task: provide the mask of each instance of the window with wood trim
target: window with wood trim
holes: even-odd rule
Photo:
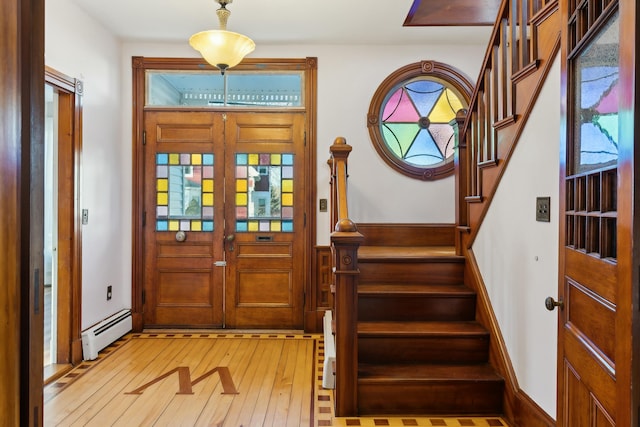
[[[382,82],[373,96],[367,118],[370,137],[377,152],[387,164],[400,173],[413,178],[425,180],[437,179],[451,175],[453,171],[453,156],[456,146],[455,118],[460,110],[466,110],[473,91],[473,85],[462,73],[449,65],[433,61],[423,61],[407,65],[395,71]]]
[[[572,133],[573,143],[568,150],[568,174],[566,178],[566,232],[565,241],[567,246],[603,259],[615,260],[617,256],[617,174],[619,127],[619,102],[618,98],[619,84],[619,18],[617,13],[613,13],[597,34],[580,44],[576,43],[571,58],[572,73],[571,80],[575,87],[572,98]],[[583,13],[577,9],[576,14]]]

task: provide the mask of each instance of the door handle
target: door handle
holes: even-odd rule
[[[562,311],[564,308],[564,303],[562,299],[555,301],[553,297],[547,297],[545,300],[545,306],[547,310],[552,311],[557,307],[559,307]]]
[[[227,243],[228,243],[227,248],[230,251],[228,252],[233,252],[234,250],[234,242],[235,236],[234,234],[230,234],[224,237],[224,242]]]

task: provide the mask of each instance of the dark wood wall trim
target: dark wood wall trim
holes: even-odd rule
[[[456,229],[456,224],[425,224],[401,223],[397,224],[377,223],[357,223],[358,230],[365,238],[363,245],[375,246],[379,245],[394,246],[453,246],[455,243]]]
[[[0,82],[0,189],[0,254],[0,281],[2,285],[0,294],[0,412],[4,425],[38,426],[42,424],[42,373],[43,353],[42,276],[43,220],[41,210],[43,203],[43,168],[42,155],[44,135],[44,0],[7,0],[0,3],[0,54],[2,58],[2,78]]]
[[[79,364],[82,360],[81,319],[82,274],[82,234],[80,206],[78,202],[79,198],[82,156],[82,106],[83,86],[82,81],[71,77],[49,67],[45,67],[45,82],[55,87],[59,94],[58,179],[58,271],[59,284],[58,305],[69,308],[69,310],[58,310],[58,346],[57,363]]]
[[[23,144],[23,136],[20,131],[21,114],[29,114],[28,103],[22,103],[21,97],[20,78],[22,71],[27,71],[20,67],[20,51],[19,11],[20,1],[16,0],[0,1],[0,52],[3,58],[3,76],[0,80],[0,176],[2,182],[0,189],[0,225],[2,237],[0,241],[0,281],[3,285],[0,295],[0,343],[0,412],[3,416],[3,422],[15,426],[20,425],[20,400],[15,398],[20,396],[20,370],[21,352],[21,289],[20,270],[21,256],[19,252],[22,239],[21,229],[20,182],[21,162],[20,155]],[[28,148],[29,135],[27,134],[27,144]]]
[[[555,421],[541,408],[519,387],[516,375],[496,316],[493,310],[488,293],[472,249],[464,248],[465,262],[465,283],[477,293],[477,319],[490,333],[491,338],[490,345],[490,364],[505,378],[505,392],[503,405],[506,417],[512,425],[523,427],[550,427],[556,425]]]
[[[332,277],[331,250],[329,246],[315,246],[312,269],[311,292],[307,293],[305,313],[305,332],[312,333],[320,333],[323,329],[322,319],[326,310],[330,310],[333,306],[333,295],[331,291]]]

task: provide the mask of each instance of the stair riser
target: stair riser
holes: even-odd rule
[[[471,364],[484,363],[488,362],[489,341],[488,336],[480,337],[453,337],[449,336],[437,337],[409,338],[375,338],[359,336],[358,341],[359,362],[375,364],[396,363],[450,363]]]
[[[358,300],[358,316],[360,321],[466,321],[475,319],[476,300],[474,296],[457,297],[432,295],[416,296],[396,296],[392,295],[374,295],[360,296]]]
[[[503,413],[502,404],[503,384],[498,381],[486,381],[478,382],[470,380],[457,380],[445,382],[401,382],[393,383],[387,382],[377,383],[366,381],[359,381],[358,392],[358,406],[360,415],[377,414],[454,414],[459,415],[470,414],[489,414],[494,415]]]
[[[463,282],[464,265],[460,263],[359,263],[360,276],[359,279],[361,283],[372,282],[418,283],[431,284],[458,284]]]

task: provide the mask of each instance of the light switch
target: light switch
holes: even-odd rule
[[[83,225],[89,224],[88,223],[88,209],[82,209],[82,217],[81,221]]]
[[[550,222],[550,197],[536,197],[536,221],[543,222]]]

